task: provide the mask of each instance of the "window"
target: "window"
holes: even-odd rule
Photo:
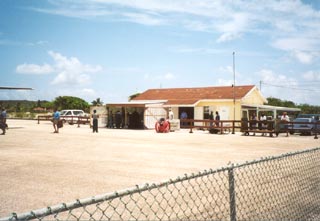
[[[203,119],[209,119],[210,111],[210,110],[209,106],[205,106],[202,108],[204,108],[203,112],[204,114]]]

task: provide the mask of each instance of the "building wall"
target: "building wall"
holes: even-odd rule
[[[257,90],[259,89],[256,89],[254,90],[242,99],[242,104],[252,104],[250,105],[254,104],[263,105],[264,103],[263,97],[261,97],[261,95],[259,91]]]
[[[161,106],[148,106],[150,107],[146,107],[144,111],[144,124],[145,128],[152,129],[156,128],[155,127],[155,123],[161,119],[159,118],[167,118],[167,116],[168,114],[166,109]]]
[[[93,109],[94,110],[96,110],[98,115],[99,115],[98,122],[98,127],[106,127],[107,123],[107,111],[105,106],[91,106],[90,109],[90,125],[93,125],[92,120]]]
[[[241,118],[241,105],[240,101],[236,101],[234,106],[233,100],[229,101],[215,101],[199,102],[197,106],[197,108],[200,107],[210,106],[209,107],[210,112],[213,111],[215,117],[215,111],[218,111],[220,115],[220,119],[223,120],[235,120],[233,119],[240,120]],[[234,117],[234,113],[235,112],[235,119]],[[201,119],[203,119],[203,114],[202,117]],[[235,107],[235,111],[234,111],[234,107]]]

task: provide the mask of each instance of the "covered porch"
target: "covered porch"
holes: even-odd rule
[[[287,112],[287,113],[290,118],[291,119],[295,118],[301,110],[300,108],[293,108],[276,106],[266,105],[248,104],[244,104],[241,106],[242,114],[242,118],[245,118],[250,119],[250,118],[254,112],[257,115],[255,116],[260,116],[262,112],[267,116],[268,120],[273,120],[278,118],[283,112]]]
[[[156,121],[162,118],[167,118],[168,112],[167,108],[163,107],[164,101],[129,101],[131,102],[112,103],[106,104],[107,111],[108,115],[108,121],[107,128],[114,128],[143,129],[149,129],[154,128]]]

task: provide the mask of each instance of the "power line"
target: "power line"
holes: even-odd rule
[[[320,92],[320,90],[310,89],[304,88],[300,88],[288,85],[279,85],[267,83],[260,81],[260,86],[261,84],[274,87],[283,88],[285,88],[295,90],[299,90],[313,92]]]

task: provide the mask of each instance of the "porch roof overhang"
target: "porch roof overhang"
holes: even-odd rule
[[[277,106],[265,105],[249,104],[244,104],[243,103],[242,108],[248,108],[255,109],[263,111],[280,111],[295,112],[299,112],[302,110],[299,108],[295,108],[283,107]]]
[[[146,101],[140,100],[142,101],[132,101],[126,102],[110,103],[106,104],[107,107],[139,107],[145,107],[151,105],[162,105],[167,100],[160,100],[150,101]]]

